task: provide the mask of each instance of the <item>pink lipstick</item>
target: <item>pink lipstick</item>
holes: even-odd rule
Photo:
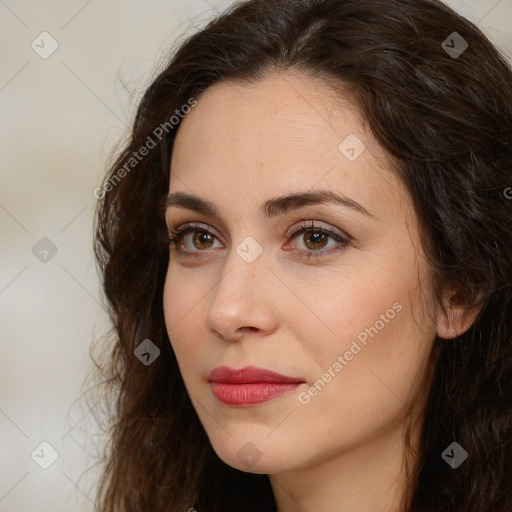
[[[259,368],[252,366],[247,366],[237,370],[224,366],[220,366],[211,371],[208,377],[210,382],[212,391],[218,400],[227,405],[238,407],[245,407],[260,404],[285,394],[293,390],[306,381],[299,378],[288,377],[269,370]]]

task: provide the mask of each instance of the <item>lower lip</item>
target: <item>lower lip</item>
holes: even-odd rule
[[[218,400],[225,404],[233,406],[248,406],[255,405],[266,402],[290,392],[297,388],[302,383],[256,383],[234,384],[211,382],[211,387],[214,394]]]

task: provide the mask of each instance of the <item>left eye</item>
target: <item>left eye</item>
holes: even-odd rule
[[[298,229],[287,235],[292,239],[298,238],[300,234],[305,234],[300,240],[303,242],[305,249],[299,249],[300,257],[305,258],[319,257],[342,249],[348,246],[350,242],[349,239],[329,229],[315,226],[311,223],[301,225]],[[175,250],[184,257],[198,257],[212,247],[212,245],[217,238],[209,229],[199,226],[187,224],[176,229],[168,228],[171,235],[168,240],[171,246],[175,246]],[[326,249],[326,244],[329,238],[333,239],[336,243],[332,246]],[[191,235],[192,248],[187,248],[186,244],[188,235]],[[288,250],[288,244],[284,247]]]
[[[299,238],[307,249],[300,251],[300,259],[307,258],[309,259],[321,257],[330,254],[334,253],[347,247],[350,243],[349,239],[329,229],[318,227],[311,224],[304,226],[290,234],[290,238]],[[325,249],[325,243],[330,238],[337,242],[329,248]],[[304,235],[301,237],[298,235]]]

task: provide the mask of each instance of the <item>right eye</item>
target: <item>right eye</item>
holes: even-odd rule
[[[170,237],[169,238],[169,243],[175,246],[175,250],[184,257],[198,257],[200,252],[205,252],[212,247],[212,244],[217,237],[208,229],[194,224],[185,224],[177,228],[169,228]],[[187,247],[187,241],[191,241],[192,247]],[[193,237],[188,238],[189,233]]]

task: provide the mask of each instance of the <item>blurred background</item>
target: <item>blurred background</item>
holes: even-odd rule
[[[104,309],[92,251],[92,225],[96,199],[94,193],[118,143],[126,137],[140,97],[175,45],[233,2],[229,0],[46,0],[0,0],[0,177],[0,512],[61,512],[92,511],[97,468],[92,465],[100,443],[94,419],[94,403],[85,403],[80,394],[87,391],[84,380],[92,367],[89,351],[92,340],[104,335],[109,327]],[[512,0],[451,0],[446,3],[478,25],[512,63]],[[440,43],[448,34],[440,34]]]

